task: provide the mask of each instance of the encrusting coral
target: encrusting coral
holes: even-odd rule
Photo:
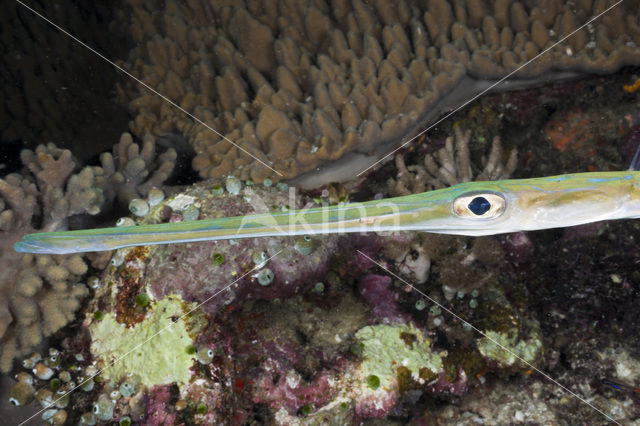
[[[101,319],[93,323],[91,327],[92,341],[91,346],[93,353],[98,354],[105,364],[123,358],[119,363],[105,369],[103,375],[106,380],[117,382],[126,380],[128,373],[135,371],[140,383],[146,386],[175,383],[182,384],[187,383],[190,378],[189,369],[196,356],[187,350],[194,345],[189,334],[196,335],[199,331],[190,326],[182,317],[195,308],[196,304],[186,304],[177,297],[167,297],[157,303],[153,303],[150,312],[142,322],[133,327],[128,328],[123,324],[117,322],[113,314],[108,313]],[[175,348],[176,352],[165,350],[168,348]],[[163,331],[170,326],[171,330]],[[133,356],[127,356],[131,352]]]
[[[164,2],[164,10],[156,1],[130,2],[133,12],[123,17],[136,44],[124,64],[125,68],[289,179],[354,150],[367,151],[405,136],[446,94],[457,88],[465,76],[481,79],[501,78],[601,12],[613,2],[584,0],[574,3],[555,1],[518,2],[513,0],[454,2],[439,0],[418,3],[377,1],[299,2],[287,0],[263,0],[244,7],[223,2],[195,1],[186,4],[173,1]],[[198,153],[192,164],[202,177],[219,177],[229,174],[259,182],[266,177],[280,180],[266,167],[154,95],[127,80],[119,94],[136,118],[129,125],[135,135],[180,131]],[[552,70],[571,70],[603,73],[640,61],[637,1],[624,2],[518,72],[517,77],[537,78]]]

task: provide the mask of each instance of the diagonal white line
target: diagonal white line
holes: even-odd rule
[[[401,281],[422,296],[445,311],[458,320],[470,327],[475,331],[529,367],[559,387],[602,415],[610,421],[619,425],[621,424],[601,410],[576,393],[572,391],[532,364],[516,354],[512,350],[493,339],[472,324],[462,318],[455,313],[408,282],[388,269],[383,265],[373,259],[358,249],[357,251],[362,255],[388,273],[388,274]]]
[[[139,84],[188,116],[195,121],[208,129],[260,163],[278,175],[283,176],[282,174],[264,162],[235,142],[222,134],[194,115],[183,108],[179,105],[138,78],[105,56],[67,31],[20,0],[16,0],[16,2],[36,15],[54,27],[58,30],[78,43],[114,67],[134,80]]]
[[[44,411],[55,406],[56,402],[65,397],[99,374],[106,369],[111,367],[127,356],[138,348],[142,346],[159,334],[172,327],[176,323],[171,321],[171,323],[148,338],[135,346],[130,350],[115,360],[110,362],[107,366],[101,369],[91,376],[87,378],[65,393],[53,401],[47,406],[41,409],[20,423],[19,426],[24,425],[32,419]],[[278,252],[271,256],[261,264],[257,265],[223,288],[219,290],[192,309],[180,316],[179,319],[183,319],[212,299],[254,271],[259,269],[282,252],[280,249]]]
[[[534,57],[520,65],[514,70],[504,76],[490,86],[460,105],[455,109],[426,128],[413,137],[396,148],[357,174],[359,176],[366,172],[376,165],[383,161],[428,131],[460,110],[492,89],[509,78],[522,69],[566,40],[580,30],[599,18],[624,1],[625,0],[620,0],[602,12],[595,16],[572,32],[560,39],[551,46],[541,52]]]

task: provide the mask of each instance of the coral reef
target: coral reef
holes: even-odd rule
[[[128,365],[116,377],[102,373],[89,390],[77,389],[61,407],[47,408],[42,417],[56,423],[63,416],[71,423],[83,422],[216,423],[357,424],[373,417],[450,424],[529,422],[602,422],[602,415],[552,384],[442,309],[450,309],[622,423],[638,417],[635,392],[607,386],[605,378],[632,386],[637,378],[637,298],[633,283],[638,280],[637,224],[622,221],[569,229],[476,239],[422,234],[403,234],[234,241],[119,250],[103,275],[87,280],[95,290],[95,299],[85,304],[85,323],[63,335],[61,362],[33,355],[24,360],[29,368],[19,372],[11,397],[21,404],[34,398],[45,406],[52,401],[53,387],[65,388],[66,379],[78,383],[121,352],[92,348],[90,331],[106,320],[120,332],[101,342],[113,350],[127,336],[142,332],[159,311],[156,307],[167,303],[175,315],[161,319],[162,324],[196,324],[179,343],[166,352],[180,359],[181,380],[176,383],[152,380],[143,385]],[[384,197],[403,179],[393,161],[379,168],[380,177],[367,180],[367,189],[351,186],[348,195],[339,186],[289,199],[285,185],[263,187],[233,178],[179,190],[166,198],[156,188],[130,204],[137,217],[122,219],[121,224],[193,220],[197,218],[285,210],[306,205]],[[620,170],[623,156],[618,152],[605,158],[579,160],[585,149],[618,150],[613,143],[592,138],[582,147],[570,143],[562,154],[540,137],[534,142],[512,137],[506,124],[499,134],[522,153],[515,174],[557,173],[573,167],[608,161]],[[485,168],[481,158],[496,133],[474,131],[468,161],[455,155],[454,145],[436,137],[404,152],[402,162],[411,176],[428,169],[422,156],[444,147],[440,169],[448,160],[456,180],[472,176]],[[353,249],[357,248],[407,281],[390,277]],[[205,305],[185,318],[186,304],[175,305],[176,297]],[[487,99],[478,121],[493,114],[490,103],[506,94]],[[441,304],[437,307],[419,296],[407,282]],[[51,159],[63,165],[67,154],[51,150]],[[510,163],[503,152],[493,165]],[[33,184],[36,206],[38,178],[24,181]],[[441,363],[432,370],[419,368],[434,365],[437,356]],[[457,139],[470,141],[461,130]],[[264,263],[284,246],[284,252]],[[540,166],[540,157],[553,160]],[[151,361],[158,350],[149,349]],[[256,265],[260,269],[242,277]],[[16,209],[9,207],[8,220]]]
[[[97,169],[99,176],[98,180],[108,200],[116,200],[123,205],[128,205],[133,199],[146,197],[151,189],[155,187],[160,188],[164,182],[171,174],[175,166],[177,155],[173,148],[169,148],[160,154],[157,153],[155,137],[145,134],[141,145],[134,143],[132,136],[128,133],[123,133],[118,143],[113,146],[112,153],[106,152],[100,155],[101,170]]]
[[[10,371],[14,359],[30,352],[48,336],[55,332],[72,320],[81,300],[88,295],[88,289],[80,280],[87,271],[87,266],[80,256],[37,256],[17,253],[10,249],[0,250],[0,291],[3,296],[2,302],[0,371]],[[92,169],[88,167],[75,174],[76,163],[68,150],[61,150],[52,144],[39,147],[35,151],[23,150],[22,160],[33,175],[11,174],[0,180],[0,194],[2,203],[0,240],[3,247],[10,247],[25,233],[37,230],[50,231],[68,226],[68,217],[82,213],[97,214],[103,201],[101,189],[97,186]]]
[[[349,1],[335,3],[264,0],[247,7],[201,1],[183,4],[169,0],[159,12],[157,2],[130,2],[133,11],[125,16],[136,45],[123,66],[289,179],[354,150],[368,151],[383,143],[400,139],[445,95],[455,89],[466,75],[482,79],[495,79],[506,75],[605,9],[607,2],[580,1],[575,7],[562,1],[519,2],[513,1],[455,3],[435,0],[425,4]],[[218,177],[228,174],[260,182],[265,178],[277,179],[272,172],[228,142],[130,81],[120,88],[121,97],[135,116],[129,127],[138,137],[150,132],[156,135],[175,130],[182,132],[198,154],[192,164],[202,177]],[[636,45],[640,37],[636,14],[637,2],[625,2],[518,72],[518,77],[538,78],[553,69],[607,73],[623,65],[639,63],[640,53]]]
[[[42,342],[44,338],[54,333],[75,318],[75,312],[80,306],[80,301],[89,294],[87,287],[79,280],[87,271],[87,266],[80,256],[58,256],[54,257],[26,255],[17,255],[8,250],[3,250],[0,261],[3,266],[0,276],[0,288],[4,296],[0,308],[0,337],[2,344],[2,351],[0,357],[0,369],[4,372],[11,370],[14,359],[26,355]]]
[[[118,200],[128,203],[131,198],[147,195],[153,186],[161,186],[173,169],[176,155],[172,148],[157,156],[153,136],[146,137],[141,149],[126,132],[114,149],[116,160],[107,152],[101,157],[102,167],[88,166],[78,171],[78,163],[69,150],[59,148],[52,143],[38,146],[35,151],[23,150],[20,157],[27,170],[21,174],[12,173],[0,180],[0,240],[4,246],[10,247],[26,233],[37,231],[51,231],[69,228],[70,218],[82,215],[95,215]],[[43,338],[51,335],[72,320],[81,300],[88,295],[88,289],[80,281],[87,271],[87,266],[81,256],[43,256],[21,255],[9,249],[0,251],[0,293],[4,295],[1,311],[0,325],[2,348],[0,359],[0,371],[11,370],[13,359],[25,355],[42,342]],[[95,266],[104,266],[104,259],[93,255],[91,263]]]
[[[517,149],[511,149],[506,164],[503,164],[503,149],[499,136],[494,137],[488,157],[483,157],[481,161],[483,168],[474,175],[469,148],[469,144],[471,137],[471,131],[457,126],[455,130],[455,138],[451,136],[446,138],[444,147],[440,148],[436,153],[424,155],[424,164],[418,164],[407,166],[403,155],[395,155],[395,161],[397,172],[396,177],[388,180],[389,191],[391,195],[397,196],[423,192],[474,180],[478,181],[508,179],[515,170],[517,165]]]
[[[433,394],[443,398],[464,393],[472,384],[471,378],[482,372],[519,372],[523,367],[458,322],[452,322],[433,309],[418,308],[412,291],[386,277],[374,272],[355,255],[357,247],[379,259],[384,240],[391,246],[421,244],[418,237],[401,234],[384,237],[352,234],[308,238],[294,237],[216,241],[117,250],[107,271],[95,284],[95,297],[88,305],[85,323],[92,333],[91,353],[96,365],[108,367],[101,375],[106,389],[115,389],[133,372],[137,388],[132,396],[113,398],[104,389],[95,401],[106,413],[103,421],[136,416],[129,401],[139,401],[138,410],[153,416],[150,422],[174,421],[217,422],[230,418],[242,421],[257,417],[261,422],[344,421],[412,413],[414,402]],[[203,182],[171,196],[136,201],[137,223],[177,221],[297,208],[312,204],[312,199],[284,186],[262,186],[229,178],[225,183]],[[483,321],[482,329],[488,335],[496,335],[533,363],[539,359],[543,347],[535,321],[520,318],[499,284],[488,278],[469,291],[469,300],[461,290],[449,301],[446,288],[435,289],[434,298],[477,323]],[[472,250],[467,264],[489,262],[484,267],[474,266],[495,279],[493,257],[502,253],[485,242]],[[157,336],[153,344],[132,349],[165,326],[176,327],[169,336]],[[436,334],[462,349],[450,352],[432,345]],[[132,350],[132,359],[111,368],[109,363]],[[464,261],[456,256],[448,268]],[[163,365],[171,358],[169,373]],[[181,307],[178,299],[190,303]],[[443,267],[441,281],[447,277]]]

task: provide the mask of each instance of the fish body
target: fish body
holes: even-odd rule
[[[640,171],[569,174],[539,178],[463,183],[451,187],[418,194],[379,200],[289,211],[181,222],[110,228],[29,234],[15,244],[15,250],[22,252],[58,254],[109,250],[131,246],[257,237],[305,235],[337,233],[387,231],[417,231],[474,236],[572,226],[596,221],[640,217]]]
[[[627,384],[606,379],[602,379],[601,382],[605,385],[609,386],[615,389],[640,393],[640,388],[630,385]]]

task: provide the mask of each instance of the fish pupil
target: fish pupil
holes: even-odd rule
[[[469,210],[470,210],[476,215],[480,216],[486,213],[491,207],[491,203],[485,198],[480,196],[474,198],[468,205]]]

